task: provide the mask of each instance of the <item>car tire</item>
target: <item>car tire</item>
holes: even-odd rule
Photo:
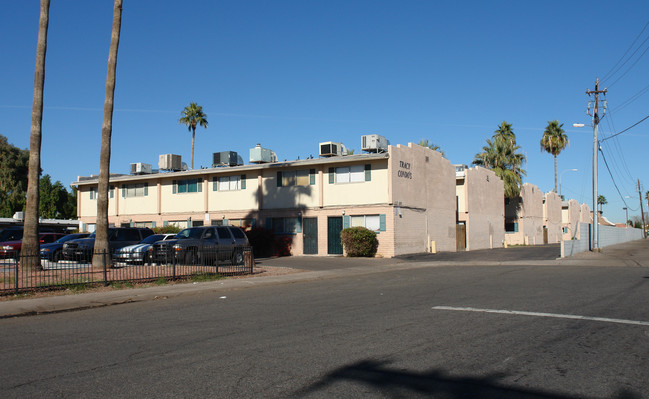
[[[185,264],[188,265],[196,265],[198,262],[198,256],[197,251],[195,248],[191,248],[186,250],[185,259]]]
[[[233,252],[231,261],[232,265],[241,265],[244,263],[243,258],[243,253],[241,250],[237,249],[236,248]]]
[[[63,255],[61,250],[59,249],[54,252],[52,256],[52,261],[56,263],[63,259]]]

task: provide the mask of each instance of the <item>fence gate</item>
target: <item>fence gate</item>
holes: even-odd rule
[[[464,251],[466,248],[466,225],[464,224],[457,224],[456,227],[456,250],[459,251]]]
[[[548,244],[548,230],[547,226],[543,226],[543,242],[544,244]]]

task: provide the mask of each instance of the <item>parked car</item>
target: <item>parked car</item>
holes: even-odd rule
[[[155,234],[147,237],[139,243],[118,249],[113,254],[113,259],[117,262],[140,264],[144,264],[151,263],[151,253],[150,249],[155,242],[164,241],[175,238],[175,234]]]
[[[145,238],[154,234],[152,230],[148,228],[120,227],[108,228],[109,254],[111,254],[117,249],[138,243]],[[93,232],[88,238],[71,240],[63,244],[63,255],[65,260],[84,261],[91,261],[93,253],[95,241],[95,233]]]
[[[0,258],[9,258],[18,259],[22,246],[22,236],[20,240],[0,242]],[[66,235],[62,233],[47,232],[45,233],[39,233],[39,241],[41,245],[51,243]]]
[[[204,226],[184,229],[171,240],[156,242],[153,246],[153,258],[156,263],[167,263],[176,262],[195,265],[196,264],[210,265],[217,261],[230,260],[232,264],[243,264],[243,246],[250,246],[246,235],[239,227],[231,226]]]
[[[45,244],[40,245],[40,258],[46,260],[56,262],[63,259],[63,255],[62,251],[64,243],[68,241],[88,237],[91,233],[77,233],[73,234],[69,234],[62,237],[51,243]]]

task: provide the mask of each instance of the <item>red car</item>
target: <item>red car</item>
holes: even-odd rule
[[[16,259],[19,257],[22,245],[22,240],[12,241],[0,242],[0,258],[9,258]],[[39,240],[40,244],[51,243],[66,235],[62,233],[49,232],[44,233],[39,233]]]

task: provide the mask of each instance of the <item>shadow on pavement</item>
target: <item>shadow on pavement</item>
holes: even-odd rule
[[[433,370],[422,372],[414,372],[394,367],[389,367],[387,363],[373,360],[364,360],[335,369],[316,382],[293,393],[293,397],[307,397],[312,394],[318,396],[330,389],[334,384],[346,382],[360,383],[371,388],[373,395],[384,397],[441,397],[454,399],[465,398],[568,399],[586,398],[585,396],[559,393],[546,390],[511,386],[499,381],[507,376],[503,374],[493,374],[482,377],[451,376],[441,370]],[[620,390],[611,398],[628,399],[638,399],[642,397],[628,390]]]

